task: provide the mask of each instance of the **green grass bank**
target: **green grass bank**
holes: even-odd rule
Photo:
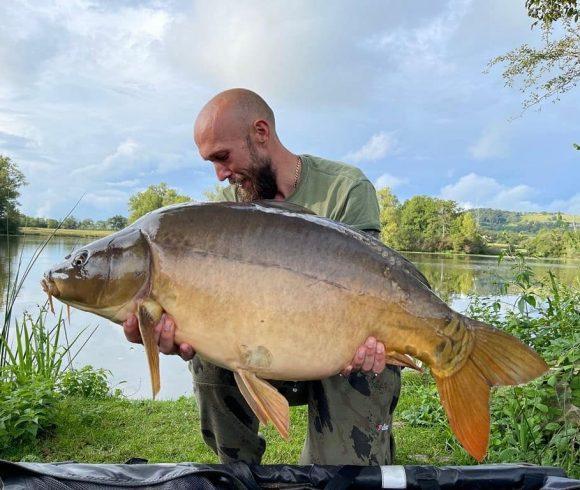
[[[153,462],[180,462],[185,461],[209,463],[218,463],[217,457],[203,442],[199,427],[199,417],[194,398],[186,397],[171,401],[130,400],[117,397],[94,399],[72,396],[57,402],[55,426],[33,442],[14,445],[0,452],[0,458],[16,461],[50,462],[70,460],[92,463],[121,463],[132,457],[141,457]],[[448,434],[445,430],[413,427],[400,419],[394,422],[397,447],[397,464],[469,464],[475,462],[455,445],[448,444]],[[297,463],[305,439],[307,424],[307,407],[291,407],[291,439],[287,442],[282,440],[272,426],[261,428],[268,444],[263,464]],[[397,414],[402,412],[417,402],[413,395],[414,381],[407,378],[417,376],[408,373],[399,403]]]
[[[54,234],[54,236],[88,237],[101,237],[110,235],[114,231],[108,230],[89,230],[67,229],[59,229],[55,230],[50,228],[24,227],[19,227],[19,233],[23,235],[30,235],[49,236]]]

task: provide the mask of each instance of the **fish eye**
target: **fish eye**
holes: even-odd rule
[[[86,262],[88,258],[88,252],[85,250],[77,254],[74,258],[72,264],[79,267],[84,265]]]

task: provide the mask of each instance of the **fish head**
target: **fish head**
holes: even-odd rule
[[[127,228],[112,235],[95,241],[78,249],[66,256],[64,261],[56,265],[44,274],[41,285],[50,298],[53,297],[70,306],[94,313],[117,322],[125,321],[128,311],[134,309],[130,306],[142,295],[145,294],[149,281],[150,259],[150,251],[148,243],[141,231],[136,228]]]

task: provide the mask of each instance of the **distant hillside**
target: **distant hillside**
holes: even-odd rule
[[[477,208],[470,211],[482,230],[493,232],[520,232],[534,234],[542,230],[560,228],[573,230],[574,229],[580,229],[580,216],[563,213],[539,212],[530,212],[530,213],[499,210],[487,208]]]

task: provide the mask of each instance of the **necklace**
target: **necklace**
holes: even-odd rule
[[[293,187],[296,189],[300,177],[302,164],[302,161],[299,155],[297,158],[297,160],[295,174],[295,178]]]

